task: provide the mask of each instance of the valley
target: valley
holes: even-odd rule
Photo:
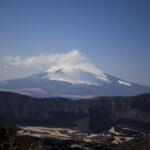
[[[10,92],[2,91],[0,93],[0,115],[3,121],[4,122],[11,126],[15,126],[17,130],[15,138],[17,141],[19,150],[20,150],[19,143],[26,141],[26,146],[33,146],[34,149],[41,150],[40,146],[43,150],[60,149],[65,150],[67,149],[96,150],[94,149],[109,150],[113,149],[118,150],[115,148],[125,143],[132,143],[138,139],[143,138],[150,135],[150,94],[144,94],[136,96],[126,97],[97,97],[89,99],[85,99],[73,100],[70,99],[57,97],[58,98],[35,98]],[[25,148],[21,150],[29,150]],[[5,137],[8,133],[6,131]],[[140,143],[143,145],[145,143]],[[125,150],[121,148],[120,150]]]

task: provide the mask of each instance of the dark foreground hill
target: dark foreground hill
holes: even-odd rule
[[[94,150],[149,150],[150,146],[150,136],[145,136],[131,140],[131,141],[116,145],[107,143],[103,143],[99,144],[98,143],[93,141],[94,142],[89,143],[82,141],[78,141],[69,139],[65,140],[61,139],[47,138],[37,137],[25,135],[18,135],[17,132],[18,129],[5,125],[0,125],[0,150],[83,150],[87,149]]]
[[[150,136],[143,136],[145,137],[138,138],[122,144],[120,144],[111,149],[114,150],[150,150]]]
[[[0,92],[0,113],[5,119],[8,122],[15,125],[27,125],[55,127],[75,127],[82,130],[87,131],[99,132],[104,131],[110,129],[110,127],[118,125],[126,125],[131,127],[138,128],[145,130],[150,131],[150,94],[145,94],[136,96],[128,97],[100,97],[89,99],[79,100],[75,101],[63,98],[50,98],[40,99],[14,93],[8,92]]]

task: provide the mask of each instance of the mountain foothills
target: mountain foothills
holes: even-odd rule
[[[0,90],[3,91],[10,91],[18,93],[36,97],[56,97],[58,96],[72,98],[83,98],[99,96],[131,96],[150,92],[150,87],[143,86],[133,83],[131,83],[104,73],[100,70],[95,67],[87,66],[80,64],[79,66],[77,65],[71,65],[65,64],[65,65],[52,67],[44,72],[37,74],[24,78],[9,80],[1,81],[0,84]]]
[[[35,98],[27,96],[9,92],[4,92],[0,91],[0,115],[8,122],[15,125],[27,125],[38,126],[57,127],[76,128],[83,131],[91,131],[97,133],[104,131],[108,131],[112,126],[116,126],[120,125],[129,126],[134,128],[141,129],[146,131],[150,131],[150,94],[144,94],[136,96],[126,97],[98,97],[90,99],[84,99],[75,101],[64,98]]]

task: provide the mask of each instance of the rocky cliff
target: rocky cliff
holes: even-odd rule
[[[10,123],[17,125],[33,125],[40,126],[63,127],[75,127],[79,129],[85,130],[89,130],[95,132],[100,132],[108,129],[112,126],[121,125],[125,125],[150,131],[150,94],[145,94],[136,96],[128,97],[98,97],[90,99],[84,99],[75,101],[63,98],[46,98],[40,99],[14,93],[8,92],[0,92],[0,114],[4,119]]]

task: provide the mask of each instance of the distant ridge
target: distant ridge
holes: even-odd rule
[[[75,100],[70,100],[66,98],[35,98],[10,92],[6,92],[0,91],[0,115],[4,117],[5,120],[12,124],[19,125],[43,126],[54,127],[69,127],[73,128],[74,127],[80,129],[80,130],[98,132],[104,131],[109,129],[113,126],[124,125],[145,130],[150,131],[150,94],[144,94],[136,96],[126,97],[97,97],[90,99],[85,99],[74,101]]]

